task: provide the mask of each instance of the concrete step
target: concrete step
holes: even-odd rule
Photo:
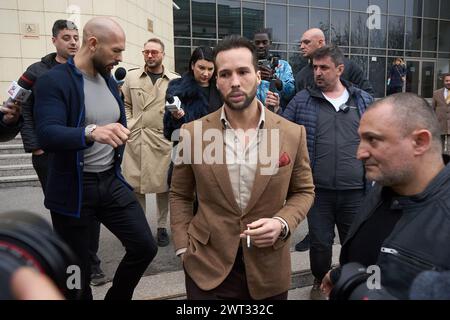
[[[0,145],[0,154],[20,154],[25,153],[25,151],[22,144],[8,144],[6,145]]]
[[[142,278],[135,290],[133,297],[134,300],[175,300],[186,299],[184,271],[180,271],[168,272],[151,275]],[[293,251],[291,254],[291,264],[292,268],[291,285],[289,293],[289,299],[295,300],[300,299],[309,299],[309,292],[308,288],[312,286],[313,282],[313,277],[310,270],[309,261],[309,252],[299,252]],[[93,296],[95,300],[103,299],[107,291],[111,286],[111,281],[101,286],[92,287]],[[337,244],[333,246],[333,264],[337,264],[340,250],[340,245]],[[298,290],[300,288],[303,290]]]
[[[33,164],[26,164],[22,165],[8,165],[0,166],[0,177],[18,176],[21,175],[35,175],[36,173],[32,165]]]
[[[1,141],[0,146],[3,145],[15,144],[19,144],[23,145],[22,143],[22,139],[20,134],[18,134],[14,139],[4,142],[2,142]]]
[[[0,166],[10,165],[31,164],[31,154],[29,153],[24,153],[22,154],[0,154]]]
[[[40,186],[40,184],[37,175],[21,175],[23,176],[18,176],[0,177],[0,188],[25,187],[36,187]]]

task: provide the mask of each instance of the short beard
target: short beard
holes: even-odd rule
[[[402,167],[402,169],[396,170],[394,172],[390,173],[382,173],[377,177],[374,180],[379,184],[383,186],[390,187],[394,187],[400,185],[404,185],[408,182],[409,178],[413,176],[413,168],[409,166],[405,167]]]
[[[249,94],[251,95],[245,95],[245,99],[241,105],[241,103],[237,104],[231,102],[229,98],[222,95],[222,92],[221,95],[224,102],[231,110],[238,111],[242,111],[248,108],[256,97],[256,88],[254,91]]]
[[[94,56],[93,63],[94,69],[99,73],[105,78],[109,78],[111,75],[111,71],[107,70],[105,65],[97,59]]]
[[[146,63],[147,68],[151,68],[151,69],[159,67],[162,63],[163,62],[154,62],[150,64],[150,63],[148,60]]]

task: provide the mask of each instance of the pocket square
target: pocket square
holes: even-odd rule
[[[278,167],[280,168],[284,166],[289,165],[291,161],[289,155],[285,152],[283,152],[280,157],[279,159],[279,163]]]

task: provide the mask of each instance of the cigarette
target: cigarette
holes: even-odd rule
[[[250,235],[247,235],[247,246],[249,249],[251,244],[250,239]],[[250,230],[250,227],[248,227],[247,230]]]

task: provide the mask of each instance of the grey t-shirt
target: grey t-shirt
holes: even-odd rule
[[[117,101],[109,89],[105,80],[99,73],[96,77],[92,77],[83,73],[84,83],[85,105],[86,110],[85,121],[85,125],[94,124],[101,126],[118,122],[120,118],[120,109]],[[95,142],[92,146],[84,151],[84,172],[98,173],[111,169],[114,165],[114,149],[109,145]]]

